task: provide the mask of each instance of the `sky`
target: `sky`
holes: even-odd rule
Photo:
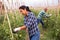
[[[52,0],[54,1],[50,0],[23,0],[21,1],[25,3],[25,5],[31,6],[29,5],[34,6],[44,6],[47,5],[45,6],[50,5],[48,6],[57,5],[58,4],[58,0]],[[48,5],[47,3],[48,1]],[[53,3],[53,4],[52,5],[52,3]]]
[[[52,0],[54,1],[50,0],[13,0],[13,4],[12,5],[12,0],[9,0],[9,4],[7,0],[4,0],[4,1],[4,4],[10,8],[12,7],[13,8],[14,7],[15,8],[22,5],[33,6],[33,7],[42,6],[49,6],[58,5],[58,0]],[[2,1],[3,1],[3,0],[0,0]]]

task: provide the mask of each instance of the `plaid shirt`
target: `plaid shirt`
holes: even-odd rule
[[[38,32],[39,32],[37,21],[37,19],[33,13],[31,12],[29,12],[27,16],[24,17],[24,24],[28,29],[29,36],[31,36]]]

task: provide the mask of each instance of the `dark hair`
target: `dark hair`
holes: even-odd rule
[[[25,5],[21,6],[20,5],[19,9],[23,9],[24,10],[25,9],[30,12],[31,12],[31,11],[28,6],[23,6]]]

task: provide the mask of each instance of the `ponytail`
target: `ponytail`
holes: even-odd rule
[[[23,6],[25,5],[21,6],[20,5],[19,9],[23,9],[24,10],[25,9],[30,12],[31,12],[31,11],[28,6]]]

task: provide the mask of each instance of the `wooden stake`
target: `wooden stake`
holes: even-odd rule
[[[5,4],[4,2],[5,12],[5,16],[7,17],[8,23],[10,29],[11,35],[11,37],[12,35],[11,40],[15,40],[14,39],[11,26],[10,21],[8,16],[7,9],[8,8]]]

